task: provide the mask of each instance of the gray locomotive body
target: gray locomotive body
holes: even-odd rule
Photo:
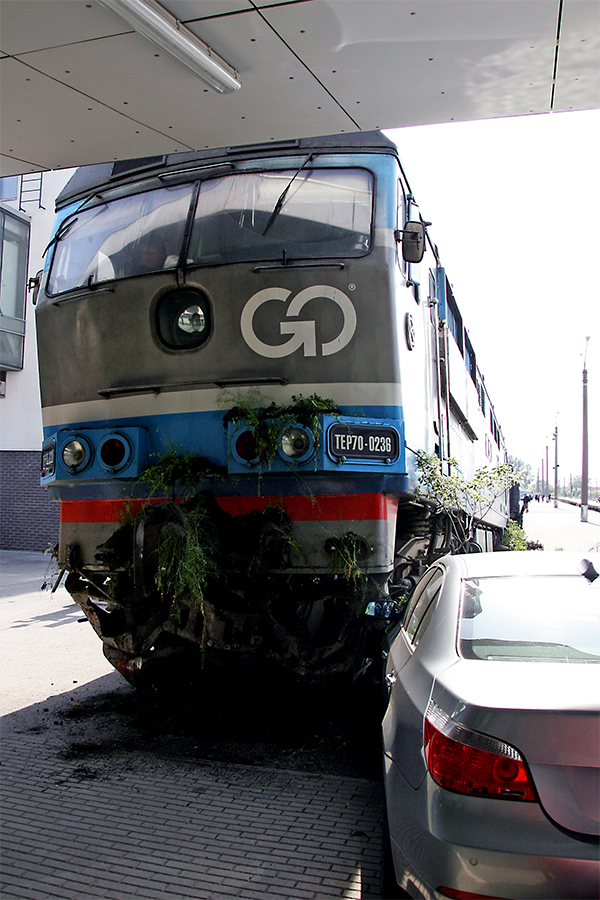
[[[467,476],[483,465],[505,460],[501,436],[437,250],[427,240],[393,144],[379,133],[298,140],[282,144],[221,150],[79,169],[58,199],[56,232],[38,296],[37,322],[44,428],[42,480],[61,505],[59,564],[69,570],[67,586],[102,639],[107,656],[131,682],[152,662],[182,651],[218,662],[269,658],[310,679],[354,671],[362,665],[368,633],[384,626],[404,576],[450,544],[452,534],[427,500],[416,500],[418,451],[435,454],[446,468],[452,454]],[[491,550],[507,520],[503,497],[478,518],[470,537]]]

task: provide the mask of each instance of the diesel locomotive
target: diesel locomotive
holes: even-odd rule
[[[269,660],[312,682],[363,670],[411,577],[438,554],[466,547],[454,535],[450,518],[419,490],[419,453],[435,454],[444,473],[454,459],[465,475],[506,460],[503,438],[446,272],[412,194],[393,142],[377,132],[293,140],[101,164],[78,169],[57,199],[57,219],[38,293],[36,312],[44,433],[40,478],[61,506],[59,565],[67,574],[66,586],[102,640],[106,657],[133,684],[169,659],[183,657],[198,667]],[[496,549],[510,513],[504,493],[474,518],[468,547]]]

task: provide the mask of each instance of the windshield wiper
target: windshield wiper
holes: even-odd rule
[[[77,208],[70,215],[66,217],[58,228],[55,234],[51,239],[42,254],[42,258],[46,255],[47,251],[64,236],[78,219],[77,215],[82,208],[91,200],[93,200],[96,196],[100,197],[100,194],[95,194],[91,197],[86,197]]]
[[[73,224],[77,221],[76,215],[73,219],[68,219],[60,225],[56,232],[47,245],[42,254],[42,258],[46,256],[47,251],[65,235],[69,231]]]
[[[270,216],[262,233],[264,237],[273,224],[283,206],[288,192],[296,178],[305,167],[309,163],[313,157],[313,154],[309,154],[302,164],[293,175],[289,182],[280,195]]]

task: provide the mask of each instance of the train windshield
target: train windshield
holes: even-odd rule
[[[276,171],[230,175],[204,182],[201,187],[189,250],[190,262],[197,264],[226,263],[287,258],[355,257],[366,254],[370,248],[373,199],[373,175],[363,169],[312,169],[297,173],[293,171]]]
[[[370,251],[373,201],[373,175],[364,169],[332,169],[291,170],[236,174],[204,181],[200,187],[189,245],[184,256],[184,265],[209,265],[275,259],[362,256]],[[54,295],[77,288],[176,267],[181,257],[194,185],[188,183],[124,197],[80,211],[64,222],[56,244],[48,281],[48,294]]]
[[[57,241],[48,283],[48,293],[55,294],[75,288],[176,266],[182,245],[193,186],[188,184],[150,191],[122,198],[78,212],[62,226],[63,236]]]

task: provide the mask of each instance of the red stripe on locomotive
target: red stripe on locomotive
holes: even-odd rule
[[[241,515],[275,506],[281,507],[293,521],[331,521],[387,519],[391,515],[395,515],[397,507],[397,498],[382,494],[345,494],[333,495],[242,497],[216,497],[217,502],[224,511],[232,515]],[[100,500],[61,501],[61,523],[103,522],[120,522],[125,513],[135,515],[149,502],[162,502],[159,500],[128,500]]]

